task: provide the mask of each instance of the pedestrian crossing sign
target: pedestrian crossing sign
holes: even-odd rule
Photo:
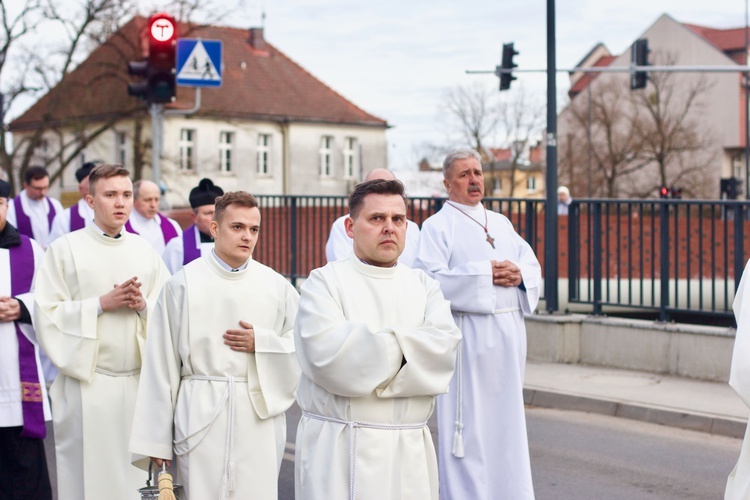
[[[222,42],[218,40],[186,39],[177,39],[176,66],[177,70],[176,83],[181,86],[204,87],[219,87],[222,83]]]

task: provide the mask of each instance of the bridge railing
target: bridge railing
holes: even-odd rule
[[[741,276],[750,246],[749,203],[735,201],[637,200],[577,199],[569,208],[569,215],[558,217],[558,277],[544,275],[545,279],[557,279],[568,286],[559,286],[568,302],[598,315],[613,310],[629,309],[657,313],[660,319],[666,321],[678,314],[698,314],[731,319],[731,307],[737,279]],[[331,225],[339,217],[348,213],[347,198],[343,196],[281,196],[259,195],[263,230],[254,257],[296,282],[326,263],[325,246]],[[487,208],[506,215],[519,233],[530,243],[543,266],[544,260],[544,199],[484,198]],[[443,206],[445,198],[411,198],[407,216],[419,225]]]

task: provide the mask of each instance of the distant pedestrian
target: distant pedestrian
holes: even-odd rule
[[[569,215],[569,207],[572,201],[568,187],[564,186],[560,186],[557,191],[558,195],[558,203],[557,207],[558,215]]]
[[[297,500],[347,499],[376,500],[438,499],[438,474],[433,441],[426,423],[434,409],[436,395],[444,393],[454,370],[457,349],[461,335],[450,314],[450,306],[441,293],[438,283],[423,272],[398,263],[406,238],[406,204],[401,183],[395,180],[374,180],[359,184],[349,199],[350,215],[346,222],[346,232],[354,242],[353,252],[346,259],[333,262],[313,271],[302,286],[299,313],[295,327],[295,345],[303,373],[297,397],[303,415],[298,428],[295,455],[295,491]]]
[[[7,220],[12,225],[17,228],[20,233],[34,239],[44,248],[48,246],[50,233],[55,215],[63,211],[61,203],[55,199],[47,196],[50,183],[49,174],[45,168],[40,166],[31,166],[24,172],[23,189],[12,201],[8,210]]]
[[[43,441],[46,433],[46,421],[52,420],[36,337],[32,322],[34,279],[38,267],[41,263],[44,252],[40,245],[25,235],[21,235],[6,219],[11,185],[0,179],[0,394],[2,398],[0,406],[0,498],[8,500],[49,500],[52,496]]]
[[[451,381],[448,394],[440,396],[437,403],[439,438],[440,494],[443,499],[463,500],[504,499],[522,500],[534,498],[522,391],[526,357],[526,336],[524,317],[534,311],[539,300],[541,281],[540,265],[533,251],[505,216],[483,207],[484,179],[479,155],[473,150],[449,152],[443,164],[444,182],[450,197],[441,210],[423,222],[417,264],[439,282],[463,335],[455,375]]]

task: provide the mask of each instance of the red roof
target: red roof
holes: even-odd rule
[[[250,43],[250,30],[217,26],[199,27],[182,25],[177,29],[180,35],[191,38],[215,39],[223,41],[223,86],[216,89],[203,89],[201,108],[197,115],[277,121],[301,121],[352,124],[382,127],[388,126],[386,121],[362,110],[316,78],[273,46],[262,40],[262,29],[254,29],[254,35],[261,38],[261,44]],[[147,18],[136,17],[125,25],[104,44],[93,51],[89,57],[22,115],[10,124],[10,130],[31,129],[46,118],[55,121],[74,118],[90,121],[102,120],[144,108],[144,104],[127,93],[127,82],[134,81],[127,73],[127,61],[140,59],[144,56],[137,46],[143,36]],[[194,98],[194,89],[178,87],[177,101],[170,107],[191,108]]]
[[[746,46],[746,28],[718,29],[689,24],[683,24],[688,28],[707,40],[721,50],[727,52],[744,50]]]
[[[572,97],[584,90],[600,73],[584,73],[569,90],[569,96]],[[599,58],[593,65],[595,67],[604,67],[609,66],[616,57],[617,56],[605,55]]]

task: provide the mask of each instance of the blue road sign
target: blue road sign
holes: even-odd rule
[[[181,86],[204,87],[219,87],[222,83],[222,42],[218,40],[186,39],[178,39],[176,54],[176,83]]]

